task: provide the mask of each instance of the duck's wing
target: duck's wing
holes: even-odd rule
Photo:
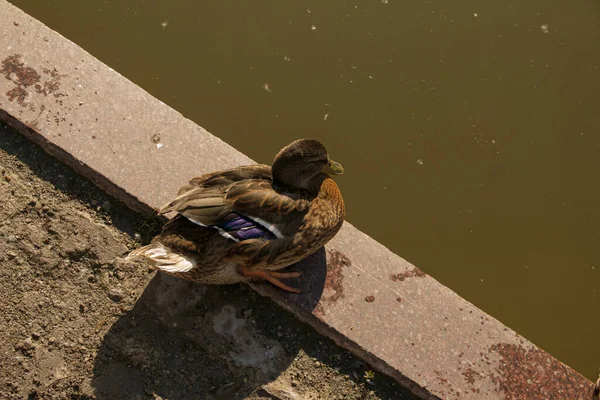
[[[237,182],[254,179],[269,182],[272,178],[270,166],[259,164],[241,166],[226,170],[208,173],[192,179],[179,189],[177,197],[159,209],[159,214],[166,214],[170,212],[176,212],[183,215],[191,221],[201,226],[214,226],[231,211],[229,206],[225,202],[225,196],[230,187]]]
[[[268,230],[278,238],[293,236],[304,222],[306,214],[315,196],[306,191],[274,186],[272,182],[255,180],[239,182],[232,186],[226,195],[226,202],[231,205],[233,212],[249,218]]]
[[[201,186],[193,187],[188,190],[181,193],[174,199],[159,210],[158,214],[166,214],[170,212],[176,212],[184,216],[191,221],[202,226],[213,226],[232,210],[225,202],[225,197],[227,190],[232,184],[224,186],[205,187]]]
[[[220,177],[206,179],[203,184],[197,185],[180,195],[160,210],[161,214],[175,211],[198,225],[214,227],[220,230],[223,235],[237,241],[253,238],[262,238],[267,239],[280,238],[293,235],[299,228],[314,196],[304,191],[275,188],[270,180],[260,179],[244,179],[224,185],[219,184],[211,185],[206,183],[211,179],[228,179]]]
[[[271,166],[260,164],[256,164],[254,165],[240,166],[235,168],[206,174],[193,178],[185,185],[180,188],[178,192],[178,196],[194,188],[201,187],[215,187],[219,186],[224,187],[229,185],[232,183],[249,179],[272,180]]]

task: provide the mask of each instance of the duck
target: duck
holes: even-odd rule
[[[316,139],[299,139],[284,147],[277,153],[271,166],[261,164],[247,165],[205,174],[192,179],[180,188],[175,198],[157,210],[160,215],[175,213],[150,243],[129,253],[125,260],[146,259],[154,269],[173,276],[205,284],[221,285],[264,280],[287,292],[300,293],[299,289],[288,286],[281,279],[296,278],[302,275],[300,271],[281,272],[280,270],[301,261],[321,248],[337,234],[345,220],[345,204],[338,186],[331,176],[345,172],[341,164],[330,159],[325,146]]]

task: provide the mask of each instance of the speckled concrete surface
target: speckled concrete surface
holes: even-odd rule
[[[324,334],[411,389],[422,398],[467,399],[587,399],[592,395],[592,383],[477,308],[346,222],[336,238],[323,250],[301,264],[306,273],[298,284],[304,291],[302,295],[288,295],[265,285],[254,285],[260,293],[270,297]],[[187,178],[210,171],[253,162],[248,158],[150,95],[75,45],[4,1],[0,0],[0,62],[0,117],[58,157],[134,208],[148,210],[159,206],[169,199]]]

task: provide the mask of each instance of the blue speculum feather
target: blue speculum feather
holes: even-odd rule
[[[226,232],[234,238],[238,240],[244,240],[257,238],[271,240],[277,237],[269,230],[252,219],[236,213],[230,213],[221,220],[216,226]]]

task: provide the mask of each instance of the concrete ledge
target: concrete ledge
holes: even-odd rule
[[[265,285],[254,285],[255,289],[278,303],[379,370],[393,377],[422,398],[471,399],[588,399],[593,389],[591,382],[477,308],[346,222],[341,231],[326,249],[302,263],[306,275],[301,279],[302,295],[289,295]],[[147,212],[169,200],[184,181],[198,174],[253,162],[248,158],[150,95],[72,43],[4,1],[0,1],[0,118],[133,208]]]

